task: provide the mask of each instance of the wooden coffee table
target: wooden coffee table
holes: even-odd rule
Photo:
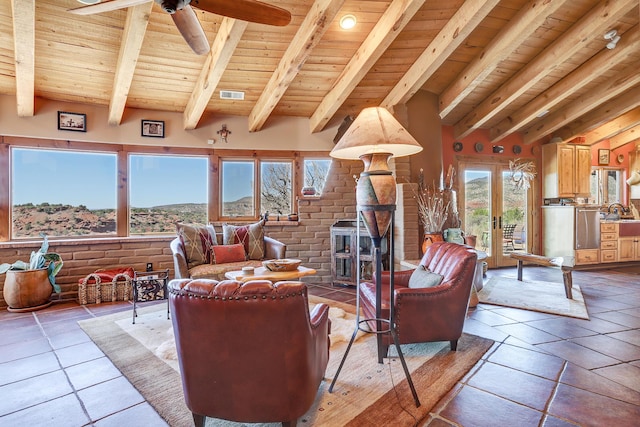
[[[315,269],[299,266],[296,270],[288,271],[279,271],[277,272],[269,270],[264,267],[259,267],[254,270],[253,274],[247,274],[242,271],[230,271],[225,274],[226,279],[236,280],[244,283],[251,280],[269,280],[274,282],[278,281],[299,279],[304,276],[316,274],[316,270]]]

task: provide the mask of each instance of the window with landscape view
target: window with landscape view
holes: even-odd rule
[[[41,232],[53,237],[90,235],[95,236],[115,235],[116,231],[117,157],[115,153],[109,153],[23,148],[13,147],[11,151],[11,181],[12,237],[17,238],[38,237]]]
[[[318,195],[322,194],[326,181],[331,163],[330,159],[315,158],[317,159],[304,159],[304,187],[313,187]]]
[[[131,154],[129,158],[129,222],[130,234],[146,234],[175,232],[175,222],[181,222],[207,224],[208,219],[207,215],[208,197],[208,157]]]

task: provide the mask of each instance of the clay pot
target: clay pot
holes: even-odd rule
[[[14,312],[20,312],[33,311],[48,307],[51,303],[50,299],[53,289],[48,277],[48,272],[47,268],[33,270],[7,270],[3,290],[4,301],[8,304],[7,310]]]
[[[364,170],[360,175],[356,188],[356,202],[362,213],[363,221],[368,232],[373,241],[375,247],[380,247],[382,237],[386,234],[391,222],[393,210],[396,202],[396,181],[388,167],[387,161],[391,157],[391,153],[370,153],[359,157],[364,163]]]
[[[424,254],[429,246],[435,242],[440,242],[444,241],[444,238],[442,232],[430,232],[424,234],[424,238],[423,240],[421,250],[422,248],[422,254]]]

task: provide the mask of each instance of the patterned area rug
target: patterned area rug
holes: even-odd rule
[[[566,299],[563,284],[540,281],[519,281],[515,278],[501,277],[491,277],[484,285],[482,289],[477,295],[480,302],[483,303],[518,308],[566,316],[584,319],[589,319],[588,313],[580,287],[573,283],[572,292],[573,299]]]
[[[355,327],[354,307],[310,296],[310,303],[326,302],[331,306],[332,330],[332,342],[329,365],[313,406],[299,421],[300,425],[317,426],[366,426],[377,425],[412,426],[428,416],[430,410],[482,356],[492,345],[493,341],[471,335],[463,335],[455,352],[449,351],[449,342],[403,345],[402,349],[421,403],[420,407],[416,408],[399,359],[395,357],[386,358],[384,364],[377,364],[375,335],[363,333],[353,344],[331,394],[328,390]],[[132,326],[130,311],[78,322],[92,339],[157,411],[172,427],[193,425],[191,414],[185,404],[172,335],[171,322],[166,319],[165,304],[141,308],[136,323]],[[248,425],[208,418],[207,427]],[[279,424],[249,424],[253,426],[279,426]]]

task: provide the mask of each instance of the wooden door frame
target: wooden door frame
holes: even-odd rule
[[[540,209],[536,201],[539,201],[539,175],[536,179],[532,180],[527,195],[527,211],[525,214],[527,217],[527,239],[528,245],[527,250],[533,253],[539,253],[539,246],[540,226],[539,213]],[[454,167],[456,171],[461,172],[461,165],[483,165],[489,168],[499,167],[509,169],[509,161],[514,159],[494,155],[486,156],[459,155],[454,157]],[[461,190],[462,184],[459,173],[457,173],[454,182],[454,188],[456,189],[460,206],[465,206],[465,197]],[[496,205],[501,211],[502,195],[495,197],[491,204],[492,212],[495,212]],[[497,267],[497,259],[495,254],[487,258],[488,267]],[[532,161],[538,171],[538,161],[534,158],[527,158],[527,161]],[[501,241],[501,234],[494,238],[495,242]],[[476,248],[480,249],[480,242],[481,236],[478,236],[478,241]],[[512,263],[506,263],[516,265],[515,259]],[[500,266],[508,266],[504,264]]]

